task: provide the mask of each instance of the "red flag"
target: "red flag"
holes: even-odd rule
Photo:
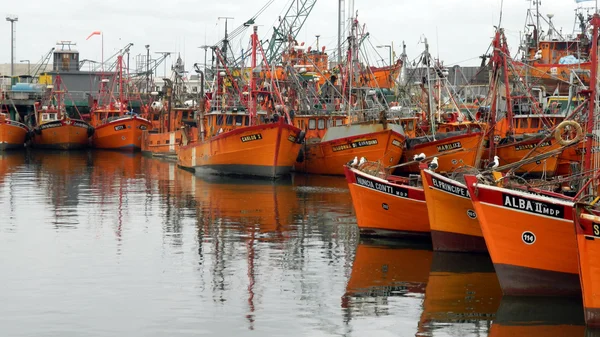
[[[95,31],[91,33],[86,39],[87,40],[93,36],[94,35],[101,35],[101,31]]]

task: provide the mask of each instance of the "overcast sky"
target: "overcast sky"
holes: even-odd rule
[[[96,35],[86,41],[86,37],[93,31],[100,30],[104,35],[104,56],[108,57],[129,42],[134,44],[131,53],[131,68],[135,64],[134,55],[145,53],[144,45],[149,44],[152,53],[162,51],[180,52],[189,70],[194,62],[203,63],[204,51],[197,46],[214,43],[223,36],[224,22],[217,17],[233,17],[229,24],[230,31],[250,18],[269,0],[246,1],[242,0],[120,0],[51,0],[32,0],[28,1],[8,1],[1,7],[5,15],[12,14],[18,15],[19,20],[16,24],[16,61],[28,59],[35,63],[60,40],[76,41],[81,59],[101,59],[101,37]],[[406,41],[408,58],[416,58],[423,50],[422,37],[427,37],[432,55],[440,57],[446,65],[479,65],[478,56],[486,51],[500,16],[501,0],[355,0],[354,6],[361,24],[365,24],[370,37],[366,44],[381,54],[377,61],[388,60],[387,49],[375,49],[377,45],[394,44],[396,53],[400,54],[401,41]],[[315,46],[315,35],[320,34],[320,45],[334,49],[337,42],[337,16],[338,0],[318,0],[298,39]],[[516,48],[525,21],[526,11],[530,4],[529,0],[504,0],[502,22],[512,49]],[[575,0],[543,0],[540,10],[543,14],[552,13],[556,27],[562,27],[565,34],[573,31]],[[261,40],[270,37],[269,29],[275,25],[278,17],[287,9],[291,0],[276,0],[257,18]],[[4,20],[0,44],[0,63],[10,63],[10,23]],[[238,49],[248,47],[249,28],[242,41],[233,46]],[[594,0],[583,4],[594,5]],[[164,71],[161,65],[159,74]]]

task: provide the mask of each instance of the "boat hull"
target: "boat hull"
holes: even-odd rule
[[[148,120],[135,116],[131,116],[129,117],[121,118],[101,125],[96,127],[92,140],[94,148],[101,149],[107,149],[129,151],[136,151],[141,149],[142,137],[143,130],[149,130],[152,126]]]
[[[574,214],[574,217],[578,217],[575,225],[576,231],[580,280],[582,291],[584,314],[586,325],[596,328],[600,328],[600,263],[597,258],[600,253],[600,217],[586,213]]]
[[[433,249],[439,251],[462,252],[488,252],[480,225],[466,186],[458,181],[447,178],[425,168],[421,172],[431,231]]]
[[[524,141],[512,144],[500,145],[496,148],[496,153],[500,159],[500,165],[519,162],[539,143],[540,139],[535,139],[533,140]],[[525,164],[516,169],[514,173],[521,174],[526,174],[530,176],[539,176],[544,175],[553,177],[558,167],[558,166],[560,156],[554,155],[535,162]],[[553,138],[545,141],[528,156],[528,159],[560,148],[561,146]]]
[[[483,133],[473,133],[468,133],[414,145],[413,146],[409,140],[407,148],[404,152],[405,161],[412,161],[414,156],[423,153],[428,157],[438,156],[438,165],[437,172],[451,172],[460,167],[467,166],[474,166],[480,142],[482,141]],[[419,174],[420,170],[417,163],[397,168],[401,172]]]
[[[155,156],[172,157],[176,157],[178,149],[182,140],[182,130],[176,130],[176,131],[160,133],[144,132],[142,136],[142,144],[141,151],[145,154]]]
[[[367,236],[428,236],[430,232],[429,222],[423,189],[419,188],[392,183],[383,179],[367,174],[357,169],[345,166],[346,179],[349,187],[360,233]]]
[[[26,126],[20,123],[8,120],[0,121],[0,151],[8,150],[13,149],[23,148],[25,143],[27,139],[27,135],[29,131]]]
[[[292,169],[299,152],[301,144],[297,142],[301,130],[283,122],[244,127],[220,134],[204,141],[200,141],[181,147],[177,155],[179,167],[193,169],[197,172],[202,172],[226,175],[244,175],[268,178],[277,178],[289,174]]]
[[[91,126],[83,121],[77,120],[60,120],[47,123],[44,124],[35,128],[34,133],[33,141],[32,143],[35,148],[50,149],[69,150],[82,149],[89,146],[89,138]]]
[[[581,294],[578,277],[576,242],[573,232],[572,207],[573,203],[565,200],[530,194],[524,192],[477,183],[477,178],[473,176],[465,176],[466,183],[491,257],[504,295],[515,296],[577,296]]]
[[[359,158],[363,157],[369,160],[380,161],[386,165],[395,165],[400,161],[404,146],[404,136],[401,134],[391,129],[384,129],[380,131],[311,144],[305,144],[302,149],[295,166],[295,170],[301,172],[314,174],[337,175],[344,176],[344,165],[356,157]]]

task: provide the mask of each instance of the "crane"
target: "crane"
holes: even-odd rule
[[[51,57],[53,52],[55,49],[55,47],[52,47],[49,52],[42,56],[40,63],[33,69],[32,78],[36,78],[38,74],[43,70],[41,69],[45,69]]]
[[[267,62],[271,64],[280,60],[281,57],[282,47],[287,43],[294,40],[301,29],[317,1],[318,0],[293,0],[285,15],[279,19],[279,26],[273,28],[273,33],[266,51],[267,55]]]

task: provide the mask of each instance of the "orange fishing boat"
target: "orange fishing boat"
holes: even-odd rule
[[[29,128],[25,124],[15,121],[11,120],[7,114],[0,112],[0,151],[12,149],[23,148],[29,137]]]
[[[357,168],[346,165],[344,166],[346,178],[351,194],[357,222],[361,234],[366,235],[404,236],[409,235],[426,236],[430,235],[430,229],[424,192],[422,187],[410,186],[411,180],[401,177],[381,173],[380,164],[369,162],[363,164],[359,163]],[[365,171],[376,171],[371,174]]]
[[[454,179],[448,178],[428,169],[423,169],[421,173],[432,237],[433,249],[439,251],[474,252],[488,252],[478,219],[466,185]]]
[[[36,119],[37,125],[34,129],[32,143],[33,147],[42,148],[68,150],[85,148],[89,146],[89,138],[94,134],[94,128],[82,119],[73,119],[67,114],[64,106],[63,97],[66,91],[59,75],[56,75],[55,82],[49,100],[52,105],[39,107],[36,103]]]
[[[579,336],[595,336],[586,333],[581,306],[581,300],[577,298],[564,298],[556,297],[552,298],[536,297],[516,297],[504,296],[502,298],[494,320],[489,330],[488,337],[526,337],[533,336],[556,337]]]
[[[92,140],[94,148],[133,151],[140,150],[142,141],[142,132],[151,129],[152,125],[150,121],[138,115],[132,111],[127,111],[127,100],[125,100],[123,95],[122,56],[118,54],[117,59],[117,72],[119,84],[119,97],[116,101],[111,97],[109,106],[98,106],[96,103],[91,109],[91,123],[95,130]]]
[[[176,157],[177,152],[184,139],[187,142],[195,142],[198,138],[198,130],[194,116],[194,108],[172,108],[169,114],[164,114],[162,118],[159,115],[159,120],[167,120],[158,127],[142,133],[142,138],[141,151],[146,154],[150,154],[154,156],[164,156],[168,157],[172,156]]]
[[[585,204],[584,207],[576,207],[574,213],[576,234],[578,251],[579,275],[583,298],[583,305],[586,325],[597,328],[600,327],[600,294],[597,289],[600,284],[600,263],[597,259],[600,253],[600,216],[588,213],[585,209]]]
[[[504,294],[523,296],[533,295],[538,296],[576,296],[581,294],[578,274],[576,241],[573,234],[572,201],[559,194],[533,189],[518,190],[479,183],[475,176],[465,175],[465,181],[476,213],[479,220],[484,238]]]
[[[364,158],[375,161],[379,161],[387,165],[393,165],[399,162],[404,147],[405,139],[401,126],[392,124],[355,124],[329,128],[319,142],[310,142],[315,138],[307,138],[298,158],[295,169],[300,172],[316,174],[344,175],[343,165],[355,157]]]
[[[232,131],[216,132],[211,137],[180,147],[178,155],[178,165],[184,168],[206,171],[212,173],[230,175],[247,175],[271,178],[277,178],[289,174],[292,169],[298,155],[301,146],[298,141],[301,130],[287,123],[282,119],[276,122],[264,124],[246,126],[248,122],[243,120],[251,118],[248,114],[226,113],[214,112],[206,116],[211,130],[217,130],[222,129],[221,124],[223,120],[240,120],[240,126],[229,125]]]
[[[213,98],[215,102],[220,102],[220,106],[214,105],[210,112],[200,111],[200,138],[196,142],[181,146],[177,155],[179,167],[212,173],[231,175],[244,175],[271,178],[278,178],[289,174],[295,163],[304,136],[300,129],[292,125],[288,112],[282,108],[272,112],[270,117],[267,112],[257,110],[258,97],[264,93],[257,90],[256,80],[251,72],[249,92],[238,92],[239,99],[227,92],[232,88],[228,84],[231,78],[230,69],[226,68],[219,76]],[[257,27],[253,26],[254,32],[251,37],[252,47],[251,63],[253,68],[257,66],[257,54],[258,42]],[[281,93],[274,86],[274,93],[282,104]],[[234,89],[239,90],[239,86],[234,82]],[[263,65],[268,69],[268,65],[265,61]]]

